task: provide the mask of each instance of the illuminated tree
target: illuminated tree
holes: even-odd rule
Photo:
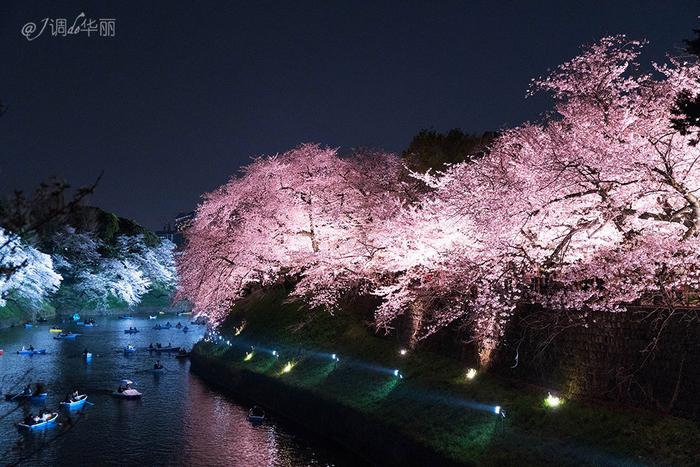
[[[553,114],[539,123],[531,123],[503,132],[480,159],[448,166],[440,175],[413,174],[431,189],[414,191],[404,178],[396,158],[384,154],[340,159],[335,151],[308,144],[279,156],[257,159],[229,183],[205,197],[188,237],[189,243],[180,265],[182,279],[180,294],[220,322],[232,304],[252,284],[266,285],[288,277],[296,281],[295,295],[306,298],[311,306],[334,306],[345,292],[372,293],[384,299],[375,316],[378,326],[390,329],[401,315],[410,313],[412,343],[451,324],[465,325],[478,344],[482,364],[488,364],[516,304],[525,301],[556,311],[618,310],[641,298],[658,297],[670,311],[679,292],[697,291],[700,266],[700,186],[699,149],[688,136],[671,126],[672,108],[681,89],[691,97],[700,95],[699,66],[671,60],[668,65],[654,65],[653,73],[641,73],[635,64],[642,44],[619,36],[605,38],[546,77],[534,81],[532,90],[551,93],[555,102]]]
[[[188,298],[199,311],[208,310],[216,321],[222,319],[233,301],[243,295],[251,284],[268,285],[286,276],[296,280],[295,295],[307,298],[312,306],[334,306],[345,292],[361,283],[367,273],[367,262],[377,251],[369,232],[374,224],[391,217],[400,209],[400,199],[405,186],[397,182],[402,167],[394,156],[373,153],[359,154],[349,158],[340,158],[336,150],[313,145],[303,145],[282,155],[260,158],[244,168],[241,176],[232,178],[227,184],[206,196],[188,233],[188,244],[180,262],[180,296]]]
[[[57,290],[61,281],[61,276],[54,271],[51,257],[22,242],[17,236],[0,228],[0,273],[0,306],[6,305],[7,300],[11,298],[22,300],[33,306],[38,306]]]
[[[77,231],[70,226],[53,235],[51,243],[55,252],[53,256],[56,269],[64,276],[64,283],[59,291],[57,299],[62,305],[82,307],[88,306],[104,308],[120,304],[135,306],[140,302],[142,296],[155,287],[166,289],[174,287],[176,276],[173,254],[174,247],[171,242],[164,241],[152,246],[147,245],[143,235],[117,237],[113,246],[109,247],[90,233]]]
[[[553,93],[556,114],[540,124],[529,124],[504,132],[486,156],[473,164],[456,164],[441,178],[422,177],[433,186],[436,208],[430,222],[445,226],[449,221],[471,233],[474,240],[451,233],[436,240],[429,235],[424,236],[427,246],[449,245],[439,253],[443,263],[417,273],[439,278],[456,274],[463,284],[469,277],[475,284],[473,299],[458,297],[456,310],[439,302],[458,293],[460,283],[443,279],[435,286],[428,281],[430,296],[437,299],[436,323],[464,317],[476,325],[471,331],[482,344],[482,362],[486,362],[516,301],[523,296],[552,310],[617,310],[642,297],[661,296],[668,306],[682,288],[697,290],[699,205],[696,193],[700,186],[697,149],[689,138],[671,127],[670,111],[679,88],[697,93],[698,66],[676,63],[655,67],[655,76],[635,72],[640,44],[618,37],[604,39],[545,78],[534,81],[534,89]],[[406,276],[403,287],[393,286],[387,304],[397,307],[413,302],[412,287],[423,293],[427,284]],[[547,280],[548,287],[532,287],[533,281]],[[405,298],[397,303],[394,295]]]

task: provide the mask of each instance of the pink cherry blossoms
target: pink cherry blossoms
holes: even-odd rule
[[[205,196],[188,236],[188,245],[179,262],[181,297],[188,298],[199,312],[221,322],[236,299],[242,297],[252,284],[268,285],[284,279],[294,283],[294,294],[314,306],[334,307],[348,293],[377,295],[382,301],[375,314],[377,327],[389,329],[399,316],[408,313],[413,324],[412,343],[454,323],[464,326],[479,345],[482,364],[487,364],[518,302],[538,303],[552,310],[617,310],[642,298],[670,299],[687,290],[698,292],[700,264],[700,166],[700,150],[670,126],[671,108],[679,91],[700,94],[700,67],[671,59],[667,65],[654,64],[651,72],[642,72],[636,61],[643,44],[619,36],[605,38],[546,77],[533,81],[532,92],[548,92],[554,97],[553,113],[539,123],[529,123],[503,132],[481,160],[448,166],[443,173],[409,175],[396,156],[365,152],[342,158],[336,150],[306,144],[280,155],[256,159],[222,187]]]

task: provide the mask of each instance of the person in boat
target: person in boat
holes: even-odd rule
[[[25,417],[23,421],[25,425],[33,425],[35,416],[34,415],[30,413]]]
[[[31,385],[29,384],[27,384],[23,390],[23,394],[28,396],[29,395],[33,394],[32,393]]]
[[[162,348],[161,342],[160,344],[159,341],[156,345],[156,346],[158,349]]]
[[[149,345],[149,349],[152,349],[150,350],[154,349],[153,343],[150,343]]]
[[[45,392],[43,384],[39,383],[36,383],[35,392],[34,390],[34,395],[37,396]]]
[[[72,394],[66,394],[66,395],[63,402],[68,403],[74,402],[73,401]]]
[[[83,355],[86,356],[90,353],[89,352],[87,348],[85,348],[83,352]]]
[[[124,385],[120,384],[117,390],[118,393],[123,393],[126,388]]]
[[[78,391],[76,390],[74,390],[71,397],[73,402],[77,400],[79,395],[80,395]]]
[[[154,369],[157,370],[163,369],[163,366],[159,359],[158,359],[154,365]]]
[[[167,348],[172,348],[172,345],[169,341]]]
[[[35,350],[33,346],[34,345],[30,345],[28,350],[33,352]]]

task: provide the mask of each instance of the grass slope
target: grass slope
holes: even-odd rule
[[[293,386],[359,411],[370,419],[381,418],[410,437],[454,460],[483,465],[633,465],[647,464],[668,465],[700,465],[700,430],[697,424],[687,420],[649,412],[567,401],[557,409],[546,408],[543,403],[544,393],[533,388],[519,387],[486,374],[479,374],[473,381],[466,380],[464,367],[457,360],[418,350],[401,358],[396,341],[373,335],[351,310],[333,315],[310,311],[294,303],[286,303],[284,289],[256,294],[238,304],[221,330],[231,345],[199,344],[196,351],[208,357],[216,358],[235,368],[251,370],[278,379],[280,384]],[[495,405],[501,405],[508,413],[504,423],[492,412]],[[237,337],[232,330],[243,321],[246,327]],[[398,368],[405,377],[401,381],[390,372]],[[282,370],[289,361],[295,365],[287,374]],[[252,358],[244,360],[251,345],[255,347]],[[330,358],[336,352],[342,361],[336,365]],[[279,351],[280,358],[273,357],[271,350]]]

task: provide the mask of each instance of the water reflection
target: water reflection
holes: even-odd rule
[[[98,319],[95,328],[72,328],[84,334],[75,341],[53,340],[46,324],[29,329],[17,328],[0,331],[0,347],[6,351],[0,359],[0,382],[3,393],[17,391],[28,382],[42,381],[49,390],[46,407],[56,411],[66,393],[76,390],[87,393],[91,404],[84,411],[70,414],[62,412],[57,427],[29,436],[19,434],[14,424],[30,412],[37,413],[37,407],[8,402],[0,403],[0,459],[9,464],[20,462],[30,465],[140,465],[247,466],[354,465],[358,462],[350,459],[304,434],[294,433],[272,420],[254,428],[247,420],[247,408],[236,404],[225,396],[211,389],[189,371],[189,362],[174,358],[174,354],[154,354],[145,350],[151,342],[189,347],[200,338],[204,328],[190,325],[189,334],[176,329],[158,331],[151,329],[154,323],[147,318],[134,320]],[[122,378],[130,378],[144,395],[141,401],[114,400],[110,395]],[[48,355],[28,357],[14,354],[21,346],[30,344],[47,349]],[[122,350],[129,343],[140,349],[136,354],[125,356]],[[157,358],[166,366],[161,374],[150,370]],[[131,336],[122,332],[130,326],[137,326],[142,332]],[[86,347],[94,354],[89,362],[81,355]]]

